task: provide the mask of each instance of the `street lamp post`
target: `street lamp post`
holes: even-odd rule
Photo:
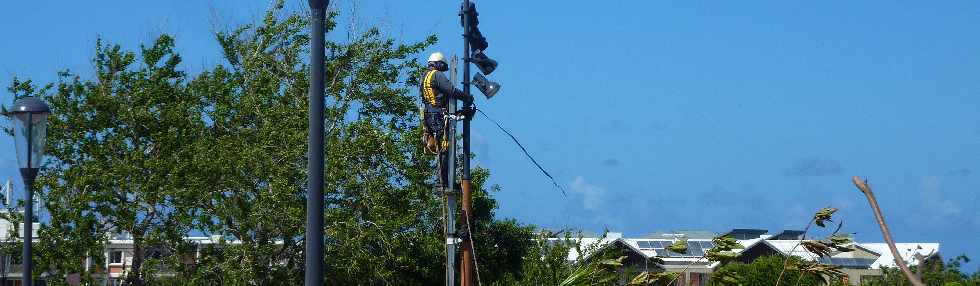
[[[43,160],[46,135],[46,128],[47,120],[50,110],[46,103],[35,97],[24,97],[15,101],[11,111],[6,114],[14,123],[13,129],[17,158],[25,188],[25,202],[23,232],[23,249],[22,256],[23,264],[22,277],[23,285],[28,286],[33,285],[32,266],[33,212],[33,187],[36,176]]]
[[[323,284],[323,221],[324,209],[323,200],[324,144],[324,83],[325,23],[326,11],[330,0],[308,0],[311,11],[311,46],[310,55],[309,110],[308,172],[307,215],[305,266],[305,286],[319,286]]]

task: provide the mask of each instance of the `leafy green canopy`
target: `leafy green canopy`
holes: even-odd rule
[[[748,264],[736,262],[727,264],[719,268],[714,272],[709,280],[709,285],[716,286],[750,286],[748,285],[758,286],[775,285],[777,279],[784,265],[783,257],[777,256],[766,256],[759,258]],[[835,281],[826,281],[818,274],[809,273],[798,269],[791,269],[786,271],[783,280],[791,282],[784,285],[837,285],[841,282]],[[791,265],[811,265],[794,256],[789,258]]]
[[[957,256],[944,262],[942,257],[937,254],[925,259],[924,265],[910,266],[912,272],[921,277],[922,281],[928,285],[955,286],[980,286],[980,271],[974,272],[972,275],[965,273],[960,269],[963,263],[968,263],[971,259],[964,255]],[[881,276],[867,281],[861,281],[863,286],[904,286],[911,285],[898,268],[890,267],[892,268],[884,268]]]

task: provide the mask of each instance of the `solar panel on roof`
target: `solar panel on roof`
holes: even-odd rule
[[[701,242],[703,248],[707,249],[714,248],[714,246],[713,242],[709,241],[703,241],[705,242]]]
[[[647,249],[652,248],[650,242],[648,241],[638,241],[638,244],[639,248],[643,249]]]
[[[698,247],[689,247],[688,251],[688,255],[692,256],[699,257],[704,255],[704,252],[702,248]]]
[[[659,249],[655,249],[656,255],[659,257],[667,257],[669,256],[666,250],[661,248],[657,248]]]
[[[664,248],[664,247],[661,241],[650,241],[652,247],[655,248]]]
[[[704,245],[705,242],[703,241],[690,241],[688,242],[689,246],[694,245],[692,246],[696,246],[699,248],[705,248]]]

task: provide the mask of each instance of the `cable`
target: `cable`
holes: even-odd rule
[[[466,219],[467,231],[468,239],[473,258],[474,270],[477,280],[477,286],[482,286],[482,282],[480,278],[477,254],[474,242],[474,237],[472,233],[472,227],[470,223],[469,214],[464,212],[464,216]]]
[[[542,173],[550,179],[554,186],[558,188],[561,192],[563,196],[567,196],[566,192],[557,182],[552,175],[547,172],[529,153],[523,145],[519,142],[517,138],[504,128],[496,121],[491,118],[485,113],[481,110],[474,107],[474,109],[484,116],[487,119],[496,125],[499,129],[510,137],[520,148],[524,153],[539,169]]]

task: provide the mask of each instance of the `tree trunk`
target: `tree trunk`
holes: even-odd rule
[[[138,235],[134,233],[133,236],[133,252],[132,263],[127,279],[127,284],[133,286],[144,286],[144,280],[142,276],[142,265],[144,261],[145,253],[144,244],[143,246],[142,232]]]

